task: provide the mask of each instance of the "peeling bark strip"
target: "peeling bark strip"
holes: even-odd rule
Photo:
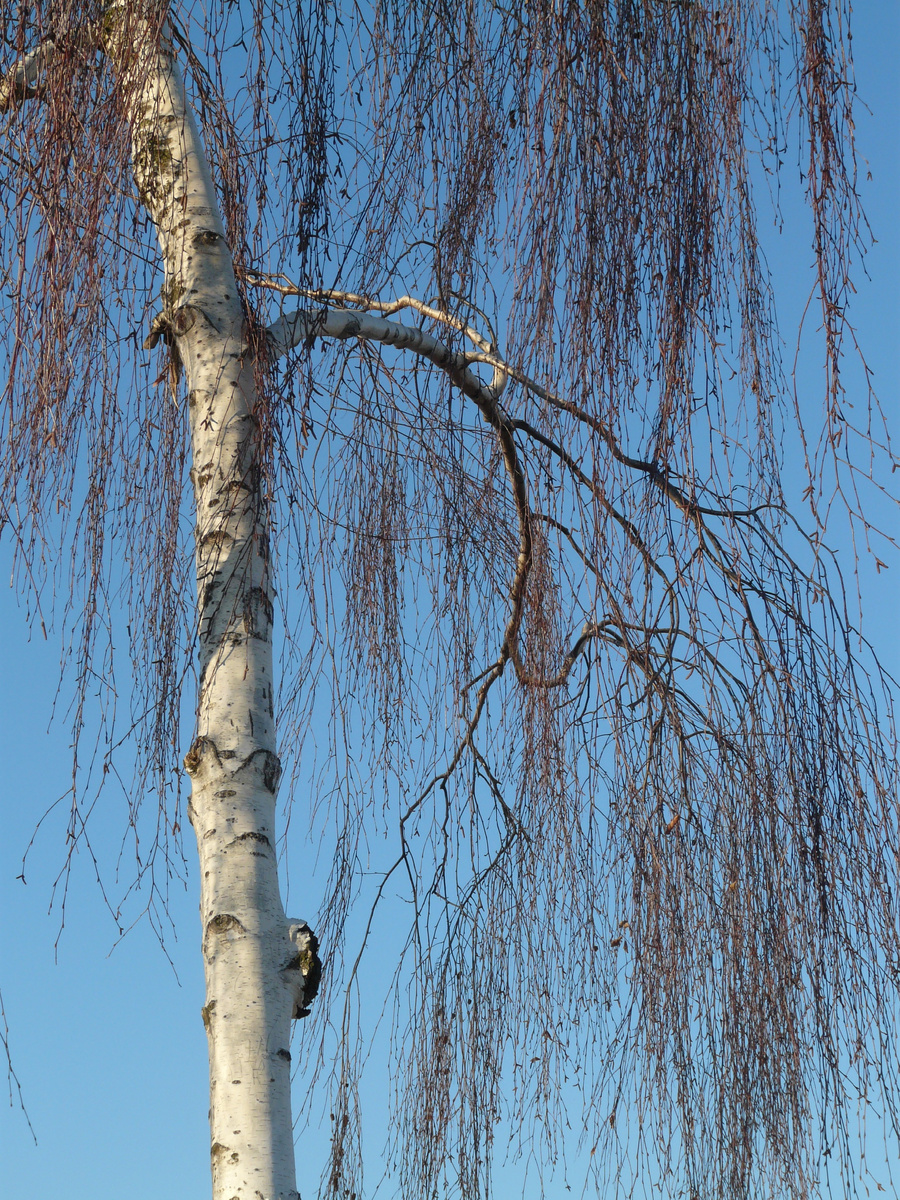
[[[156,225],[164,264],[163,308],[151,325],[148,347],[165,338],[171,355],[173,387],[183,371],[189,395],[195,501],[200,681],[196,738],[184,761],[193,784],[189,811],[199,847],[206,1000],[202,1013],[209,1040],[213,1200],[294,1200],[296,1193],[290,1094],[290,1020],[305,1015],[318,983],[317,940],[304,921],[286,919],[279,893],[273,819],[280,764],[276,753],[273,705],[272,619],[266,514],[260,491],[254,413],[256,398],[252,357],[228,247],[211,177],[166,29],[156,30],[147,11],[119,4],[105,18],[105,47],[116,67],[132,127],[134,175],[141,200]]]

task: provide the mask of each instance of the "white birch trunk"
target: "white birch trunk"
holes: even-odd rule
[[[196,738],[184,762],[193,784],[189,810],[199,849],[206,1002],[202,1012],[209,1043],[211,1152],[214,1200],[295,1200],[296,1192],[290,1093],[290,1023],[314,992],[318,969],[315,938],[303,922],[288,922],[279,895],[274,831],[275,801],[280,765],[276,752],[273,703],[272,606],[267,532],[256,441],[254,365],[215,189],[167,35],[153,47],[132,9],[124,6],[105,18],[107,48],[118,66],[132,124],[134,173],[140,197],[157,227],[164,265],[163,311],[153,323],[150,346],[165,336],[177,371],[181,363],[189,399],[195,500],[200,682]]]

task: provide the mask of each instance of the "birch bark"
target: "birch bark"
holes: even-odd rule
[[[199,847],[202,935],[207,990],[203,1016],[209,1043],[211,1152],[214,1200],[294,1200],[296,1196],[290,1093],[290,1037],[292,1017],[304,1014],[318,977],[317,941],[304,922],[286,919],[278,886],[274,823],[280,763],[276,752],[273,703],[272,606],[267,525],[256,436],[254,363],[226,237],[210,173],[167,31],[159,35],[124,4],[106,15],[105,42],[118,71],[132,129],[134,173],[139,195],[157,229],[164,264],[163,309],[154,321],[148,345],[167,339],[175,373],[183,370],[188,398],[196,514],[199,679],[196,737],[184,762],[193,783],[189,812]]]

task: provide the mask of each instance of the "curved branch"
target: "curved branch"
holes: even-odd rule
[[[283,295],[292,295],[329,305],[350,306],[353,311],[376,312],[386,317],[407,308],[462,333],[483,353],[493,355],[496,351],[495,339],[486,339],[469,325],[444,309],[429,305],[414,297],[405,295],[390,301],[382,301],[358,294],[332,289],[307,289],[293,284],[283,276],[260,275],[254,272],[240,271],[239,275],[246,283],[276,291]],[[489,323],[482,312],[476,309],[488,325]]]
[[[103,21],[98,21],[66,29],[42,40],[31,50],[23,54],[0,78],[0,114],[19,108],[26,100],[43,98],[46,88],[40,81],[42,76],[59,57],[73,50],[98,50],[103,47],[104,35]]]
[[[545,388],[489,351],[458,352],[422,329],[387,320],[384,315],[408,308],[460,331],[481,347],[487,342],[459,319],[407,296],[383,302],[345,292],[301,289],[267,279],[265,285],[288,294],[303,294],[322,301],[361,305],[362,309],[301,310],[281,317],[268,328],[269,347],[276,356],[320,336],[344,340],[354,337],[413,351],[442,369],[452,384],[474,401],[486,422],[495,430],[512,491],[519,529],[519,551],[509,593],[510,611],[498,656],[469,686],[479,683],[473,713],[446,769],[432,780],[414,807],[437,785],[447,783],[467,749],[475,753],[474,736],[491,688],[511,660],[519,683],[526,687],[553,688],[564,685],[587,644],[596,638],[621,647],[629,664],[645,676],[647,690],[655,692],[672,716],[672,700],[692,711],[700,726],[715,734],[709,720],[684,691],[661,678],[662,662],[671,661],[673,643],[681,636],[708,657],[733,699],[740,684],[679,621],[676,589],[633,522],[612,505],[566,449],[526,420],[510,417],[498,400],[510,378],[553,408],[588,426],[603,442],[614,459],[631,470],[640,471],[679,510],[698,538],[697,552],[707,557],[740,605],[746,629],[758,650],[762,667],[772,670],[749,598],[755,595],[770,605],[773,599],[760,584],[744,577],[730,560],[721,537],[710,525],[709,517],[756,528],[771,543],[760,523],[761,512],[782,507],[770,504],[741,509],[700,505],[656,463],[627,455],[606,422]],[[531,512],[526,478],[515,441],[518,432],[552,452],[580,486],[586,489],[618,525],[644,561],[645,568],[662,579],[670,608],[669,654],[633,642],[623,615],[614,608],[614,615],[601,621],[587,621],[566,653],[558,671],[550,678],[530,673],[521,659],[518,643],[533,552],[532,520],[543,518]],[[472,368],[479,363],[493,368],[491,384],[480,379]],[[808,583],[812,580],[791,561],[791,565]],[[253,283],[260,277],[246,276]]]
[[[0,114],[17,108],[27,100],[40,97],[43,91],[37,82],[41,73],[56,55],[57,45],[53,39],[46,39],[33,50],[25,54],[0,80]]]
[[[421,329],[390,321],[365,311],[327,308],[322,310],[301,310],[282,316],[267,329],[269,350],[272,357],[277,357],[304,343],[311,343],[317,336],[345,340],[355,337],[413,351],[441,368],[458,388],[484,411],[496,404],[506,385],[509,372],[502,361],[492,356],[454,351],[432,335]],[[492,357],[493,376],[490,385],[481,380],[472,369],[472,363],[483,362]],[[427,306],[421,306],[424,314],[440,319],[436,310],[426,311]]]

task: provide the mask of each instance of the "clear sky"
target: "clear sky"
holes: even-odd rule
[[[29,1200],[61,1195],[67,1200],[97,1200],[128,1195],[129,1200],[181,1200],[209,1195],[206,1044],[199,1013],[203,998],[195,877],[171,892],[172,929],[165,935],[168,960],[147,920],[142,920],[121,941],[95,881],[90,857],[79,853],[67,898],[64,930],[59,906],[51,907],[53,885],[64,856],[65,801],[38,831],[23,873],[22,860],[41,815],[67,790],[71,763],[65,714],[51,721],[59,661],[59,640],[30,633],[12,590],[0,588],[4,688],[0,690],[0,747],[4,766],[0,788],[0,982],[13,1060],[36,1139],[36,1145],[12,1084],[12,1104],[0,1107],[0,1193]],[[856,6],[854,46],[860,95],[857,122],[864,204],[877,242],[868,256],[869,280],[858,274],[853,313],[882,404],[900,439],[900,236],[900,4],[895,0],[863,0]],[[900,561],[886,572],[864,569],[864,603],[869,632],[888,667],[899,673],[897,580]],[[810,286],[808,242],[779,245],[772,235],[770,258],[776,275],[783,331],[790,354],[799,313]],[[95,827],[104,861],[112,864],[123,824],[121,791],[113,784],[101,795]],[[303,1200],[311,1200],[326,1151],[327,1129],[306,1132],[297,1159],[309,1153],[315,1165],[298,1170]],[[382,1113],[388,1090],[376,1069],[369,1072],[368,1109]],[[521,1186],[507,1182],[516,1177],[501,1170],[495,1194],[523,1196]],[[880,1146],[872,1143],[867,1168],[883,1181]],[[0,541],[0,578],[9,577],[10,544]],[[800,383],[811,390],[820,385],[808,365]],[[293,903],[314,924],[314,907],[298,901]],[[566,1194],[561,1179],[547,1189],[547,1196]],[[300,845],[291,848],[294,862],[306,857]],[[524,1195],[537,1197],[541,1191],[533,1181]]]

